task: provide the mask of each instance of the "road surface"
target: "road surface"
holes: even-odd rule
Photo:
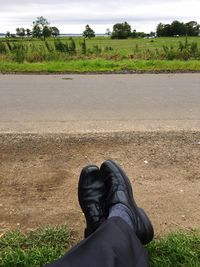
[[[146,74],[130,75],[125,75],[0,75],[0,132],[65,132],[69,133],[118,131],[141,130],[154,130],[163,129],[176,130],[182,129],[186,130],[196,129],[200,129],[200,74],[158,74],[160,75]]]

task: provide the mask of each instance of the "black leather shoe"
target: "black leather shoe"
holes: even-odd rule
[[[97,229],[105,219],[104,213],[105,201],[105,188],[104,183],[101,177],[100,176],[100,172],[98,167],[94,165],[84,167],[80,175],[80,177],[78,187],[78,195],[79,203],[84,214],[86,219],[86,223],[87,225],[85,231],[85,237],[87,237]]]
[[[106,212],[108,217],[109,212],[109,208],[114,205],[120,203],[126,205],[130,209],[131,213],[131,217],[136,235],[141,240],[142,244],[146,244],[150,242],[153,238],[154,234],[153,227],[148,217],[143,209],[137,207],[133,195],[131,184],[128,178],[124,172],[116,163],[111,160],[107,160],[102,164],[100,169],[105,185],[107,193],[106,202]]]

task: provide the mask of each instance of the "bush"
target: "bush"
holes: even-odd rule
[[[97,45],[93,45],[93,47],[92,52],[96,54],[100,54],[102,51],[102,49]]]
[[[16,50],[16,51],[13,56],[14,61],[18,63],[23,63],[25,61],[26,55],[24,51],[20,50]]]
[[[174,50],[173,46],[167,47],[168,46],[163,46],[164,56],[165,54],[165,59],[170,60],[172,60],[176,58],[176,52]]]
[[[169,46],[163,46],[163,55],[164,59],[171,60],[176,59],[185,60],[194,59],[198,59],[200,58],[200,54],[197,43],[196,42],[188,43],[187,37],[184,42],[179,41],[179,45],[177,49],[176,48],[175,50],[173,46],[167,47]],[[157,51],[156,53],[158,54]]]
[[[19,63],[23,63],[25,61],[27,52],[28,51],[28,47],[26,46],[22,43],[14,43],[11,50],[12,52],[12,58],[15,62]]]
[[[65,53],[69,52],[68,44],[66,43],[64,43],[60,40],[58,39],[54,41],[55,50],[61,52]]]
[[[0,54],[6,54],[7,51],[6,46],[4,42],[0,42]]]
[[[192,42],[191,45],[191,47],[190,48],[192,53],[194,54],[198,53],[198,46],[196,42]]]
[[[85,38],[80,42],[81,50],[82,54],[86,54],[87,52],[87,50]]]
[[[50,43],[46,41],[45,40],[45,45],[47,49],[48,52],[53,52],[54,50]]]
[[[104,49],[105,52],[113,51],[114,49],[112,47],[108,46],[107,45]]]
[[[7,41],[6,43],[9,51],[12,51],[12,47],[11,42]]]
[[[76,44],[74,40],[72,40],[74,39],[70,37],[69,40],[69,45],[68,46],[70,55],[71,54],[75,54],[76,52]]]

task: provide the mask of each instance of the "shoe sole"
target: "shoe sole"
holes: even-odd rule
[[[142,221],[147,234],[146,235],[144,240],[144,238],[141,240],[143,244],[146,244],[152,241],[154,234],[153,226],[152,225],[147,215],[143,209],[138,207],[133,197],[132,185],[131,184],[129,179],[125,173],[121,168],[121,167],[117,165],[114,161],[110,160],[108,160],[107,159],[106,164],[111,166],[110,167],[113,171],[113,169],[119,172],[123,178],[127,187],[128,191],[129,198]]]

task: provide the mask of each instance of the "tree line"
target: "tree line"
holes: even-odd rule
[[[186,23],[185,23],[175,20],[170,24],[166,24],[160,23],[158,24],[156,32],[158,37],[179,36],[199,36],[200,34],[200,25],[195,21],[190,21]]]
[[[34,21],[33,22],[32,29],[25,29],[22,27],[16,29],[16,35],[14,35],[9,32],[6,33],[6,37],[17,37],[15,36],[21,37],[25,37],[25,36],[29,37],[45,39],[52,36],[56,37],[57,36],[61,33],[60,32],[58,28],[54,26],[50,26],[50,24],[47,19],[42,16],[40,17],[36,17],[38,18]]]
[[[149,34],[147,34],[143,32],[138,32],[134,29],[132,32],[131,25],[126,22],[122,23],[118,23],[113,26],[113,30],[111,36],[111,38],[116,39],[120,39],[144,37],[155,37],[155,36],[159,37],[163,37],[184,36],[199,36],[200,34],[200,25],[195,21],[190,21],[186,23],[184,23],[176,20],[171,23],[172,24],[167,24],[159,23],[157,27],[156,32],[152,32]]]
[[[171,24],[167,24],[159,23],[157,26],[156,32],[151,32],[148,34],[144,32],[137,32],[136,30],[132,30],[131,25],[127,22],[113,24],[113,30],[106,29],[106,35],[111,37],[113,39],[141,38],[148,37],[157,37],[155,36],[161,37],[184,36],[200,36],[200,25],[195,21],[190,21],[186,23],[181,22],[175,19]],[[32,29],[25,29],[22,27],[16,29],[16,35],[11,35],[10,32],[7,32],[6,37],[16,37],[14,36],[24,37],[26,36],[36,38],[45,39],[52,36],[57,37],[60,33],[59,29],[55,26],[51,26],[47,19],[42,16],[33,21]],[[91,38],[95,37],[95,31],[87,24],[84,31],[82,35],[85,38]]]

